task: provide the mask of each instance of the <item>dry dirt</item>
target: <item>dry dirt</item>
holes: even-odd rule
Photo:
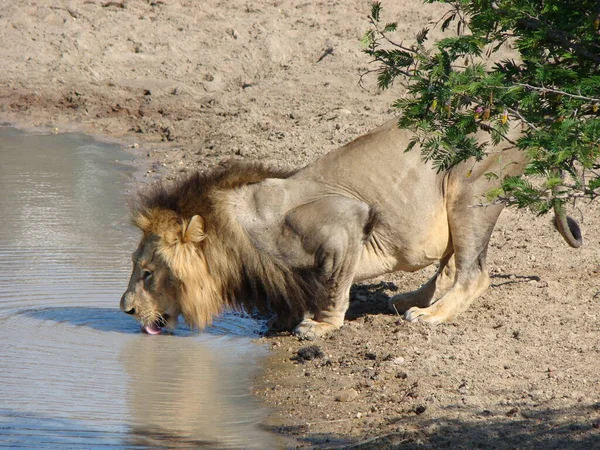
[[[154,1],[13,1],[0,4],[0,119],[27,127],[50,128],[57,132],[77,130],[120,141],[131,147],[147,177],[172,177],[183,171],[212,166],[227,158],[261,159],[274,165],[299,167],[392,117],[391,101],[402,94],[400,89],[379,93],[370,77],[362,88],[358,84],[360,73],[370,67],[357,42],[368,27],[369,2],[361,0],[311,2],[306,0]],[[469,310],[452,323],[435,327],[407,322],[385,310],[386,299],[396,292],[417,288],[435,269],[383,277],[355,287],[346,327],[328,339],[307,343],[286,335],[260,339],[274,349],[272,362],[254,391],[278,412],[267,426],[286,437],[289,447],[403,448],[600,448],[600,265],[600,208],[582,203],[573,213],[584,229],[585,246],[578,250],[569,249],[547,219],[514,210],[504,212],[493,236],[488,256],[493,284]],[[440,5],[423,5],[417,0],[383,1],[387,18],[400,21],[398,39],[410,40],[416,31],[442,16]]]

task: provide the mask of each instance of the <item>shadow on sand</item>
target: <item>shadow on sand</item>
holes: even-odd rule
[[[338,435],[323,433],[307,434],[306,427],[280,427],[274,431],[287,435],[303,435],[308,437],[299,440],[314,448],[328,449],[385,450],[439,449],[443,448],[500,450],[517,449],[572,450],[600,449],[600,403],[562,410],[546,409],[531,410],[523,409],[509,417],[505,414],[494,415],[491,411],[474,412],[471,420],[443,419],[444,411],[440,410],[438,417],[406,417],[388,418],[388,423],[398,431],[377,436],[377,431],[373,431],[373,436],[358,442],[354,439]]]

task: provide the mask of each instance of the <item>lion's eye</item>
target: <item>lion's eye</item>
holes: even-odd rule
[[[145,282],[149,281],[152,277],[153,276],[153,272],[146,270],[144,270],[143,273],[143,278],[144,282]]]

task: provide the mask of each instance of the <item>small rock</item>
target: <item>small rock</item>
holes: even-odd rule
[[[518,408],[515,407],[511,409],[506,413],[506,416],[510,417],[514,417],[518,412],[519,411]]]
[[[393,358],[390,362],[392,365],[397,365],[395,366],[401,365],[405,363],[405,359],[402,357],[395,357],[397,358]]]
[[[541,400],[541,399],[544,395],[544,391],[542,390],[533,390],[529,392],[528,395],[532,400],[537,401]]]
[[[367,380],[363,380],[360,385],[364,388],[370,388],[374,386],[374,381],[370,379],[365,379]]]
[[[300,348],[297,352],[295,359],[300,362],[309,361],[318,358],[322,358],[324,355],[321,349],[315,345],[311,345],[313,346],[308,346]]]
[[[416,405],[415,412],[418,416],[419,415],[423,414],[426,410],[428,408],[424,405],[418,405],[417,407]]]
[[[350,388],[340,392],[335,398],[335,401],[342,402],[349,402],[354,400],[358,397],[358,393],[355,389],[351,388]]]

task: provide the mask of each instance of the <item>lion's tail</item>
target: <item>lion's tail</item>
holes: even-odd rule
[[[569,245],[574,248],[578,248],[582,246],[583,242],[581,230],[576,220],[566,215],[565,211],[561,205],[554,206],[555,219],[554,223],[557,229]]]

